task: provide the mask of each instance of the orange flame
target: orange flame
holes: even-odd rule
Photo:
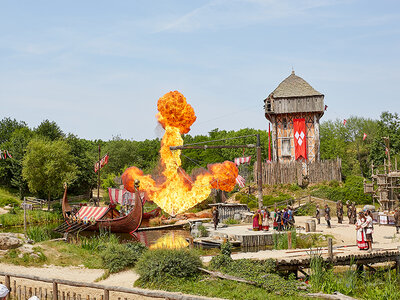
[[[165,130],[165,133],[162,139],[160,153],[161,158],[162,174],[165,179],[163,182],[158,183],[149,175],[144,175],[142,171],[135,167],[128,168],[122,176],[123,183],[126,189],[132,192],[134,191],[134,179],[140,179],[140,191],[146,191],[150,198],[160,207],[170,215],[175,215],[183,212],[203,201],[209,196],[212,188],[216,188],[226,191],[230,191],[235,187],[238,170],[234,163],[227,161],[222,164],[214,164],[208,166],[209,173],[198,175],[194,182],[181,167],[180,150],[171,151],[170,146],[183,146],[183,140],[181,134],[189,133],[191,125],[195,122],[196,118],[193,108],[186,102],[186,98],[177,91],[173,91],[166,94],[158,100],[158,120]]]

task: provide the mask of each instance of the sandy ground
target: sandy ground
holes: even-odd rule
[[[331,221],[332,228],[328,228],[325,219],[321,217],[321,224],[317,226],[317,233],[327,234],[333,236],[334,247],[345,246],[336,250],[337,255],[359,253],[360,251],[356,245],[356,234],[355,225],[351,224],[348,224],[348,220],[346,217],[343,224],[338,224],[336,217],[333,217]],[[400,245],[400,234],[396,234],[396,230],[394,226],[382,226],[375,224],[373,237],[374,241],[373,247],[374,251],[389,249],[396,250]],[[288,258],[301,257],[307,255],[309,251],[307,248],[302,251],[298,251],[294,252],[289,250],[268,250],[255,252],[239,253],[232,254],[232,259],[240,259],[245,258],[256,259],[279,258]],[[307,216],[299,216],[295,218],[297,227],[300,227],[297,232],[305,233],[305,222],[313,218]],[[255,232],[251,231],[251,225],[233,226],[231,232],[240,232],[248,234],[255,234]],[[201,258],[203,262],[209,262],[212,257],[210,256],[205,256]],[[226,229],[222,229],[220,230],[229,234],[230,228]],[[327,253],[327,250],[323,250],[322,254]]]

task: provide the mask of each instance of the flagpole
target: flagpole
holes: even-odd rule
[[[97,203],[95,200],[95,206],[99,206],[100,198],[99,199],[100,185],[100,173],[101,165],[100,167],[101,153],[101,147],[99,143],[98,147],[99,157],[98,163],[99,162],[98,174],[98,178],[97,195]]]

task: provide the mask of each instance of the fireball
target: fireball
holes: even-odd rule
[[[235,187],[238,170],[234,163],[227,161],[221,164],[217,164],[209,165],[207,173],[199,175],[193,180],[181,167],[180,150],[171,151],[170,146],[183,146],[183,140],[181,135],[189,132],[192,125],[196,120],[195,114],[191,105],[187,103],[186,98],[177,91],[173,91],[166,94],[158,100],[157,108],[159,112],[156,116],[159,122],[166,131],[161,142],[160,157],[162,170],[162,174],[165,179],[161,182],[156,182],[150,175],[146,175],[139,169],[135,167],[128,168],[122,176],[123,184],[127,190],[134,192],[134,179],[140,179],[140,190],[147,192],[148,196],[160,207],[166,212],[171,215],[182,213],[203,201],[209,196],[212,188],[214,188],[226,191],[230,191]]]

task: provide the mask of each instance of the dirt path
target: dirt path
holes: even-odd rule
[[[20,274],[36,276],[52,279],[61,279],[75,281],[92,283],[103,274],[104,271],[100,269],[90,269],[78,267],[70,267],[46,266],[42,268],[36,267],[27,267],[0,263],[0,270],[2,271]],[[117,286],[121,287],[132,288],[134,282],[140,277],[133,271],[131,270],[113,274],[107,279],[95,283],[111,286]],[[91,298],[95,297],[99,300],[103,292],[95,289],[60,286],[61,291],[79,294],[85,299],[88,294]],[[16,285],[33,287],[39,289],[39,288],[51,290],[51,285],[49,284],[29,280],[17,279]],[[158,298],[153,298],[136,295],[124,295],[117,293],[111,293],[110,299],[117,299],[118,297],[132,299],[160,299]],[[5,281],[0,275],[0,281]]]

